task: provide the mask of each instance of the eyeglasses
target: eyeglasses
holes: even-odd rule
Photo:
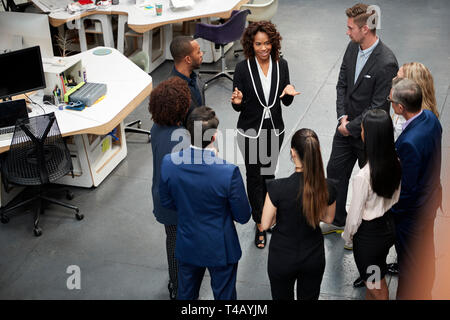
[[[385,99],[391,103],[396,103],[397,104],[399,103],[393,100],[392,100],[389,96]]]

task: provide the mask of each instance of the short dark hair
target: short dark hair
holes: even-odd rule
[[[178,77],[172,77],[162,82],[155,88],[151,92],[149,103],[149,111],[152,116],[152,120],[159,125],[172,126],[184,121],[185,118],[190,106],[190,91],[188,87],[187,82]]]
[[[369,110],[363,114],[362,121],[362,126],[364,130],[364,147],[366,158],[369,164],[372,190],[379,196],[391,199],[401,180],[401,166],[395,149],[394,136],[394,131],[391,116],[384,110],[379,108],[375,108]]]
[[[170,51],[175,63],[179,62],[184,58],[192,53],[193,49],[191,43],[194,39],[192,37],[188,36],[176,36],[172,41],[170,45]]]
[[[188,117],[186,127],[190,134],[191,138],[191,144],[197,147],[205,148],[211,143],[212,135],[209,137],[205,137],[205,134],[209,134],[208,131],[212,129],[216,131],[219,125],[219,121],[213,109],[206,106],[201,106],[203,107],[198,107],[193,110]],[[201,137],[195,136],[199,133],[199,130],[195,130],[196,126],[201,122]]]
[[[360,28],[367,24],[368,20],[372,15],[376,15],[378,18],[378,14],[375,9],[370,12],[367,12],[369,5],[360,3],[359,3],[348,9],[347,8],[345,12],[348,18],[352,18],[354,19],[354,23]],[[372,28],[374,29],[369,29],[374,33],[376,33],[376,28]],[[375,25],[374,21],[372,21],[371,25]]]
[[[241,43],[243,48],[244,54],[247,59],[255,57],[253,45],[255,35],[259,32],[263,32],[267,34],[270,42],[272,46],[271,53],[272,58],[276,61],[278,61],[280,57],[281,43],[282,38],[280,34],[277,30],[275,25],[268,21],[259,21],[250,23],[244,32],[241,39]]]
[[[406,110],[411,113],[416,113],[421,110],[422,102],[422,91],[420,87],[417,83],[410,79],[406,78],[399,78],[393,81],[392,94],[392,100],[399,104],[403,105]]]

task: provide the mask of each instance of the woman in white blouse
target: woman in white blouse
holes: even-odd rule
[[[393,218],[388,210],[398,201],[400,193],[401,167],[395,149],[393,128],[392,121],[388,113],[381,109],[372,109],[365,113],[361,125],[362,129],[361,136],[364,143],[367,162],[353,179],[353,187],[352,200],[348,213],[344,231],[342,235],[348,247],[353,245],[353,251],[356,264],[361,277],[366,285],[366,299],[389,299],[389,293],[384,276],[387,272],[386,258],[395,240],[395,228]]]
[[[421,63],[417,62],[410,62],[402,65],[399,69],[397,74],[397,78],[406,78],[410,79],[414,81],[421,87],[422,91],[422,109],[429,110],[435,114],[438,119],[439,117],[439,113],[437,109],[437,105],[435,95],[435,91],[433,78],[430,71],[426,66]],[[406,121],[402,116],[394,113],[392,117],[394,126],[394,136],[396,140],[401,133],[403,129],[403,125]]]
[[[237,141],[245,162],[247,183],[247,193],[252,209],[252,218],[256,224],[255,241],[256,248],[265,249],[266,241],[266,233],[261,226],[262,211],[267,191],[266,186],[266,180],[273,179],[278,159],[279,151],[283,142],[285,128],[282,113],[281,102],[285,106],[291,105],[295,96],[300,94],[290,82],[288,62],[280,56],[281,44],[281,36],[277,30],[275,25],[268,21],[251,22],[243,33],[241,41],[246,59],[236,65],[233,81],[234,90],[231,97],[232,108],[240,113],[237,125],[238,132]]]

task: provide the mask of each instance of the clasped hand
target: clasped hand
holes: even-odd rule
[[[346,127],[346,126],[349,122],[348,120],[348,116],[346,115],[341,118],[339,128],[338,126],[338,131],[344,136],[349,136],[350,134],[350,133]]]

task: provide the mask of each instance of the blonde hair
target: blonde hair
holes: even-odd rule
[[[402,77],[410,79],[416,82],[420,87],[422,91],[422,109],[431,110],[439,119],[439,113],[437,109],[437,105],[435,95],[435,91],[433,78],[428,68],[421,63],[417,62],[410,62],[402,65],[404,76]]]

